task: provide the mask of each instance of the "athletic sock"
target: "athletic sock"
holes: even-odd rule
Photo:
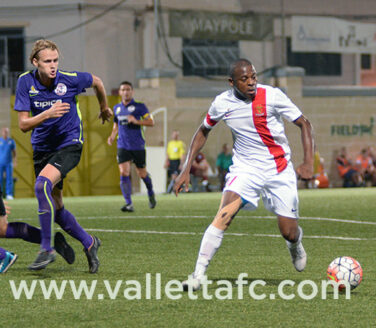
[[[0,260],[3,260],[6,256],[6,252],[8,252],[4,249],[0,247]]]
[[[171,193],[172,192],[175,181],[176,180],[171,180],[169,184],[167,189],[167,193]]]
[[[6,238],[20,238],[28,242],[40,244],[41,242],[41,231],[40,229],[23,222],[9,222],[8,225],[6,233]]]
[[[121,176],[120,179],[120,186],[123,196],[125,200],[126,204],[132,204],[131,195],[131,181],[129,176]]]
[[[47,178],[42,176],[38,176],[35,183],[35,192],[38,202],[38,212],[41,229],[41,248],[47,251],[51,251],[53,247],[51,243],[51,236],[53,232],[53,228],[55,212],[54,202],[51,195],[52,189],[52,185],[51,181]]]
[[[143,179],[143,180],[147,189],[148,193],[148,196],[150,196],[154,195],[153,187],[151,178],[150,178],[149,174],[144,178]]]
[[[222,242],[224,231],[219,229],[212,225],[209,225],[204,234],[202,239],[200,248],[195,268],[194,275],[197,278],[201,277],[204,275],[211,260],[220,246]]]
[[[79,224],[73,215],[67,210],[63,206],[63,208],[56,210],[56,217],[55,222],[59,224],[63,229],[65,231],[74,238],[80,241],[85,248],[85,250],[89,248],[93,240],[90,234],[87,233]]]

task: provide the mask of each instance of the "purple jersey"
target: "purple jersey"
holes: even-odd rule
[[[54,103],[59,102],[70,103],[70,108],[69,112],[58,118],[50,118],[32,130],[31,142],[34,151],[48,152],[57,150],[72,144],[83,143],[83,130],[80,110],[77,97],[80,93],[85,92],[85,88],[91,87],[93,80],[91,73],[77,72],[67,72],[59,70],[52,86],[48,88],[42,85],[35,76],[36,70],[23,73],[18,79],[14,109],[17,111],[31,111],[32,115],[35,116],[50,108]]]
[[[130,103],[125,106],[122,102],[114,106],[114,122],[118,124],[118,133],[117,148],[122,148],[128,150],[145,150],[145,143],[142,126],[138,125],[130,124],[128,122],[127,115],[133,115],[137,120],[141,120],[146,118],[150,115],[148,109],[143,103],[135,102],[133,98]]]

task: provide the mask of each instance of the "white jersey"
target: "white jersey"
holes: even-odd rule
[[[226,91],[217,96],[211,105],[206,117],[203,122],[206,128],[211,129],[222,119],[231,130],[234,138],[233,159],[233,165],[229,171],[246,172],[256,169],[261,170],[265,172],[270,170],[273,173],[280,173],[285,169],[290,161],[291,153],[285,133],[283,122],[283,118],[291,122],[299,118],[303,114],[297,107],[280,89],[265,85],[258,84],[256,96],[253,100],[241,100],[235,97],[233,90]]]

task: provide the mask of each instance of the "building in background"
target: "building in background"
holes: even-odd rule
[[[126,79],[134,82],[137,99],[146,103],[151,111],[168,108],[155,116],[156,125],[154,129],[147,129],[145,135],[149,146],[163,147],[165,137],[174,129],[179,129],[183,140],[188,143],[194,126],[199,124],[215,95],[227,88],[227,70],[229,63],[239,56],[251,59],[259,73],[262,82],[270,83],[283,89],[310,118],[316,129],[318,145],[330,171],[334,151],[344,144],[348,145],[350,153],[357,153],[360,147],[374,144],[373,123],[375,119],[372,108],[376,98],[376,18],[376,2],[372,0],[311,1],[307,0],[192,0],[188,2],[175,0],[1,0],[0,5],[0,125],[10,125],[9,104],[18,74],[32,68],[27,58],[34,40],[41,38],[49,38],[57,42],[62,51],[61,67],[67,70],[89,71],[102,77],[108,91],[117,90],[119,81]],[[216,156],[224,142],[231,144],[231,135],[222,129],[210,137],[217,140],[204,150],[210,164],[214,166]],[[96,133],[94,126],[87,128],[88,133]],[[30,156],[20,153],[20,168],[23,156]],[[89,175],[91,169],[81,171]],[[104,155],[97,153],[98,161]],[[99,134],[95,142],[101,143]],[[85,102],[91,107],[90,99]]]

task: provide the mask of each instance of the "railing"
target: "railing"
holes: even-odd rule
[[[22,72],[9,72],[7,67],[6,66],[2,66],[0,70],[0,88],[10,88],[13,94],[14,93],[15,93],[18,77]]]

